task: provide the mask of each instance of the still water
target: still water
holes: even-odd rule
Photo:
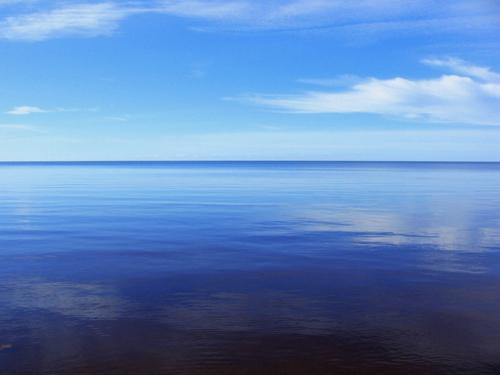
[[[140,163],[0,164],[0,374],[359,374],[500,373],[500,164],[430,163],[220,163]]]

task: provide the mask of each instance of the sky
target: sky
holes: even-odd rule
[[[98,0],[0,0],[0,161],[121,160],[325,160],[500,161],[500,0],[264,0],[174,0],[128,1]]]

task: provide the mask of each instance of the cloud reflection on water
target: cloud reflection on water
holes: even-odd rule
[[[3,302],[4,306],[8,306],[12,309],[33,311],[42,310],[61,315],[81,319],[95,319],[104,320],[115,319],[123,315],[127,304],[119,297],[114,289],[96,284],[87,284],[64,281],[60,282],[37,279],[22,279],[8,281],[2,285],[3,292],[0,298]]]
[[[482,221],[481,226],[474,225],[477,221],[477,214],[474,207],[460,206],[452,212],[439,211],[439,207],[433,210],[433,206],[421,207],[413,212],[401,210],[386,211],[374,208],[366,208],[354,209],[335,205],[323,207],[315,207],[291,213],[292,216],[298,224],[297,229],[306,232],[347,232],[358,234],[355,238],[355,242],[372,245],[387,245],[400,246],[405,245],[434,247],[440,250],[479,252],[492,248],[500,246],[500,219],[491,219]]]

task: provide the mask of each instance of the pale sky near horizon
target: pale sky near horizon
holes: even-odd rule
[[[500,0],[359,0],[278,0],[270,1],[228,0],[164,0],[140,1],[81,0],[0,0],[0,161],[29,160],[431,160],[500,161]]]

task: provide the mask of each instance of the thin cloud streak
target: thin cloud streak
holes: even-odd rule
[[[44,11],[16,16],[12,16],[8,17],[0,23],[0,38],[11,40],[40,41],[59,36],[70,35],[90,36],[109,35],[118,27],[119,21],[132,14],[132,10],[127,9],[110,2],[105,3],[91,4],[80,4],[63,7],[48,11]]]
[[[177,1],[162,1],[157,8],[149,10],[158,13],[163,13],[182,17],[216,19],[238,19],[244,16],[247,12],[252,10],[252,7],[250,3],[245,1],[211,1],[189,0]]]
[[[75,112],[97,112],[100,110],[96,108],[83,109],[79,108],[65,108],[59,107],[50,109],[42,108],[35,106],[22,105],[24,106],[17,106],[4,113],[13,116],[25,116],[34,114],[49,113],[54,113]]]
[[[399,0],[364,0],[353,2],[326,0],[284,0],[272,2],[265,1],[227,0],[212,1],[204,0],[160,0],[152,1],[118,2],[114,1],[69,3],[48,9],[42,8],[32,13],[13,14],[0,21],[0,39],[28,41],[39,41],[68,35],[92,37],[112,34],[125,19],[135,15],[151,13],[202,20],[209,22],[204,27],[193,28],[199,30],[220,29],[243,31],[276,30],[353,29],[363,33],[377,33],[398,30],[411,30],[419,32],[428,32],[430,27],[435,31],[457,31],[486,29],[498,27],[497,22],[499,13],[487,6],[488,1],[479,0],[473,7],[465,0],[443,2],[437,5],[429,0],[417,0],[410,2]]]
[[[30,131],[34,131],[38,132],[38,129],[32,126],[19,124],[4,124],[0,123],[0,130],[15,130]]]
[[[34,106],[17,106],[19,107],[15,107],[5,113],[9,115],[19,116],[28,115],[36,113],[46,113],[51,111]]]
[[[341,75],[334,78],[311,78],[299,79],[298,82],[304,84],[309,85],[330,87],[341,86],[348,86],[357,83],[362,82],[363,78],[353,75],[345,74],[347,75]]]
[[[500,74],[492,71],[490,68],[484,67],[475,66],[463,60],[451,57],[444,59],[426,59],[422,60],[423,63],[432,66],[445,68],[450,70],[456,73],[463,74],[471,77],[478,78],[485,81],[489,81],[497,83],[500,83]]]
[[[415,80],[398,77],[387,79],[370,78],[351,86],[344,90],[330,91],[313,91],[297,95],[254,95],[245,99],[251,102],[277,109],[299,113],[364,113],[393,116],[432,122],[484,125],[500,125],[500,85],[499,74],[487,68],[475,66],[457,59],[423,60],[427,64],[451,69],[464,75],[453,74],[443,75],[437,78]]]

